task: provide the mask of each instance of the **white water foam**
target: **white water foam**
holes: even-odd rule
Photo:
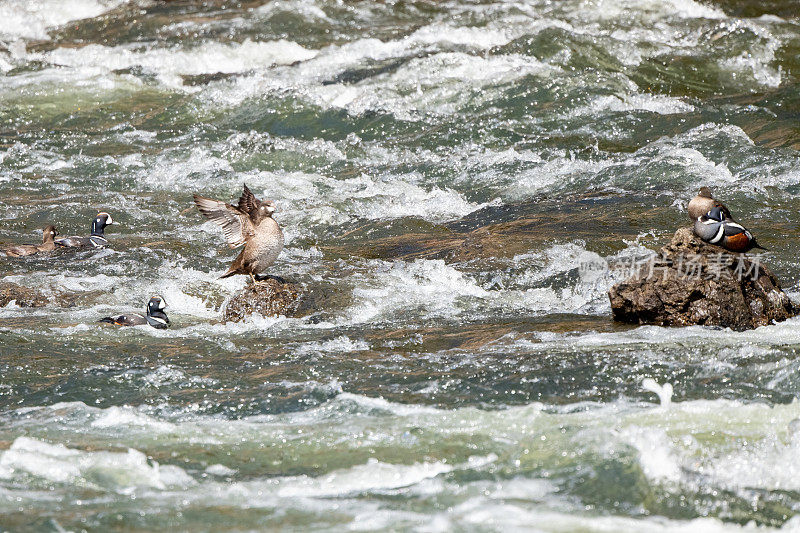
[[[127,493],[138,488],[151,488],[165,490],[169,488],[186,488],[195,484],[194,480],[180,468],[176,466],[161,466],[155,461],[149,462],[144,454],[134,449],[123,452],[100,451],[86,452],[67,447],[62,444],[53,444],[27,437],[18,437],[7,450],[0,453],[0,479],[11,479],[23,473],[49,481],[61,484],[73,484],[90,488],[111,490],[117,492]]]
[[[253,10],[257,15],[270,16],[281,13],[290,13],[293,15],[300,15],[308,19],[316,21],[320,20],[325,21],[330,20],[324,11],[315,0],[275,0],[258,7]]]
[[[603,96],[595,97],[588,106],[576,109],[569,114],[576,116],[595,116],[599,113],[610,111],[615,112],[648,111],[664,115],[684,113],[689,113],[695,110],[694,106],[680,98],[661,95],[636,94],[617,96]]]
[[[48,30],[74,20],[93,18],[103,14],[125,3],[125,0],[6,0],[0,4],[0,37],[7,38],[49,39]]]
[[[184,87],[180,75],[193,75],[221,73],[239,73],[256,69],[266,69],[276,65],[284,65],[313,58],[317,53],[304,48],[296,43],[286,40],[263,42],[246,40],[241,43],[226,44],[218,43],[204,43],[195,48],[184,49],[180,48],[171,49],[151,48],[143,50],[130,46],[107,47],[100,45],[88,45],[82,48],[60,48],[32,58],[76,68],[90,75],[97,75],[115,70],[139,67],[156,74],[163,83],[171,87]]]
[[[445,316],[454,314],[458,300],[464,298],[484,298],[488,296],[486,291],[453,267],[445,264],[443,260],[416,260],[412,262],[386,262],[372,261],[374,275],[359,281],[358,287],[353,290],[353,294],[357,301],[350,318],[354,322],[363,322],[370,321],[380,316],[384,317],[397,314],[404,309],[422,307],[426,308],[426,316]]]
[[[340,450],[393,446],[416,446],[417,439],[401,437],[410,430],[441,442],[444,447],[478,445],[483,454],[459,465],[442,460],[406,465],[389,464],[379,456],[365,464],[334,470],[320,477],[294,476],[251,481],[214,489],[230,496],[262,492],[265,497],[329,497],[408,486],[456,469],[478,470],[517,459],[557,470],[562,461],[573,461],[559,452],[566,448],[614,458],[625,457],[632,449],[644,475],[652,482],[694,486],[698,478],[731,489],[798,490],[797,473],[791,464],[800,442],[792,432],[792,422],[800,417],[800,402],[773,406],[724,400],[679,402],[668,411],[649,405],[622,401],[596,406],[555,408],[534,404],[494,411],[466,408],[447,410],[418,405],[405,405],[343,392],[325,404],[303,412],[225,420],[193,415],[165,421],[146,414],[142,408],[92,408],[76,403],[18,410],[16,420],[1,430],[4,439],[23,428],[34,435],[45,430],[51,440],[61,435],[74,441],[84,434],[114,434],[139,443],[137,447],[152,441],[155,432],[160,446],[178,445],[187,441],[214,446],[285,446],[290,435],[316,447],[334,445]],[[141,486],[162,490],[174,483],[184,489],[195,484],[181,469],[171,469],[166,480],[163,467],[148,463],[141,452],[85,452],[25,436],[15,438],[10,450],[0,453],[0,478],[9,479],[24,472],[61,483],[90,483],[118,491]],[[205,488],[194,496],[203,498]],[[104,475],[91,475],[98,470]]]

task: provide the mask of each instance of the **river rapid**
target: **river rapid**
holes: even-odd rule
[[[96,212],[107,210],[120,225],[107,228],[107,249],[0,260],[3,279],[54,298],[48,307],[0,307],[0,531],[373,531],[716,532],[800,530],[800,318],[742,333],[723,329],[636,327],[613,323],[606,291],[622,276],[616,269],[586,276],[578,264],[597,255],[615,262],[651,254],[687,221],[685,205],[701,185],[709,185],[769,250],[763,256],[796,302],[800,277],[800,7],[794,2],[661,0],[389,1],[279,0],[273,1],[5,0],[0,9],[0,243],[39,242],[43,226],[52,222],[63,235],[85,235]],[[245,182],[258,197],[274,199],[287,246],[271,272],[308,288],[316,310],[304,318],[254,316],[241,323],[222,323],[221,306],[248,281],[242,276],[219,279],[236,254],[193,206],[192,193],[233,201]],[[166,298],[171,329],[101,327],[96,320],[113,313],[140,312],[153,293]],[[645,378],[674,385],[671,403],[642,388]]]

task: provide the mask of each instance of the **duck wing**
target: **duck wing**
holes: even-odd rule
[[[194,200],[200,212],[211,221],[220,226],[230,247],[234,248],[244,244],[248,238],[254,235],[254,229],[248,215],[237,207],[221,201],[194,195]]]
[[[745,234],[750,235],[749,231],[745,227],[738,223],[734,222],[728,222],[724,224],[724,236],[728,237],[740,234]]]
[[[39,251],[36,245],[17,245],[9,247],[4,250],[5,254],[9,257],[19,257],[31,255],[35,254]]]
[[[238,208],[241,212],[246,213],[252,218],[259,208],[260,203],[258,200],[245,183],[243,187],[243,192],[238,201]]]
[[[159,313],[155,314],[149,314],[146,316],[146,320],[149,325],[157,329],[165,329],[169,327],[170,321],[165,313]]]
[[[89,237],[70,236],[57,239],[54,241],[57,246],[72,247],[83,247],[92,246],[91,241]]]
[[[139,314],[131,313],[133,314],[127,314],[105,317],[99,320],[99,322],[112,324],[120,326],[132,326],[143,325],[148,323],[145,317]]]

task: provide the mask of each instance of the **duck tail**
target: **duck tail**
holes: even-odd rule
[[[238,274],[242,274],[247,273],[242,271],[243,264],[244,260],[243,258],[244,254],[244,248],[233,262],[228,269],[219,279],[227,278],[234,275]]]
[[[97,321],[100,323],[107,323],[114,324],[116,323],[114,319],[111,317],[105,317]]]
[[[219,279],[227,278],[237,274],[243,273],[240,270],[240,265],[239,267],[238,261],[234,261],[234,263],[233,264],[229,266],[229,268]]]
[[[767,250],[769,249],[762,246],[757,243],[754,242],[753,247],[754,248],[760,249],[765,251],[769,251]]]

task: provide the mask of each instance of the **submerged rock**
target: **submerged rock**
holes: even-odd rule
[[[43,307],[51,304],[60,307],[70,307],[75,305],[76,295],[60,292],[55,292],[51,294],[46,294],[40,290],[19,285],[9,282],[0,282],[0,307],[4,307],[13,302],[20,307]]]
[[[41,292],[37,290],[7,282],[0,282],[0,307],[4,307],[12,302],[21,307],[43,307],[49,303],[49,299]]]
[[[281,315],[289,317],[298,317],[307,314],[302,305],[301,289],[297,284],[274,278],[269,278],[264,281],[253,284],[248,284],[245,288],[230,299],[223,309],[223,320],[237,322],[242,320],[253,313],[257,313],[263,316],[274,316]]]
[[[675,234],[669,244],[661,249],[661,254],[649,262],[638,265],[637,271],[629,278],[613,286],[609,293],[614,319],[631,323],[670,326],[702,325],[727,327],[739,331],[785,320],[795,314],[794,306],[786,294],[781,290],[780,283],[768,267],[761,262],[760,256],[733,253],[702,241],[693,234],[692,228],[681,228]]]

